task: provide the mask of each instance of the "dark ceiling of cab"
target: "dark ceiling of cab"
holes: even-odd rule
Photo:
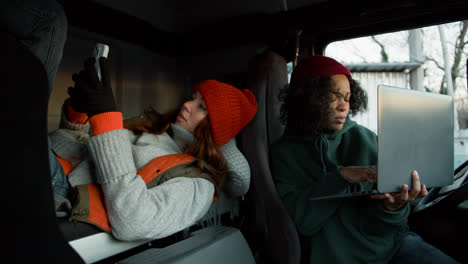
[[[288,45],[295,37],[296,32],[302,31],[301,39],[302,45],[322,45],[335,40],[400,30],[459,20],[468,19],[468,0],[377,0],[371,1],[297,0],[200,0],[109,0],[81,1],[59,0],[64,6],[71,25],[135,43],[168,55],[188,55],[216,49],[261,42],[273,45]]]
[[[214,0],[205,0],[201,1],[191,0],[170,0],[148,1],[109,0],[98,0],[97,2],[104,5],[143,19],[155,27],[168,32],[187,32],[205,24],[216,23],[229,18],[263,13],[266,14],[275,14],[289,10],[326,1],[327,0],[236,0],[232,1]]]

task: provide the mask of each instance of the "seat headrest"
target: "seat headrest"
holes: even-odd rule
[[[281,89],[283,89],[288,83],[287,64],[284,58],[277,54],[271,51],[268,51],[256,56],[249,61],[249,73],[247,86],[256,96],[258,105],[257,118],[266,119],[265,128],[269,146],[270,145],[281,137],[284,131],[284,126],[280,120],[280,111],[281,103],[278,97]]]

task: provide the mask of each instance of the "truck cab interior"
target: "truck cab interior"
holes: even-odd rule
[[[379,1],[289,0],[189,1],[185,0],[89,1],[59,1],[64,9],[68,22],[67,38],[51,96],[47,94],[48,81],[42,65],[30,52],[4,32],[2,39],[6,46],[6,84],[4,100],[8,102],[6,110],[8,135],[6,151],[7,161],[6,204],[4,229],[7,229],[7,258],[16,263],[210,263],[308,263],[306,247],[275,190],[269,163],[269,146],[283,135],[284,127],[280,121],[279,90],[288,84],[288,63],[294,63],[304,56],[323,54],[328,44],[337,41],[464,20],[468,19],[468,2],[463,0],[435,1],[407,0]],[[70,77],[82,67],[84,59],[90,55],[93,44],[98,42],[110,45],[109,59],[112,69],[112,85],[118,110],[127,118],[138,115],[144,107],[151,106],[161,112],[168,112],[179,108],[191,91],[191,87],[202,80],[213,79],[251,90],[257,98],[258,110],[254,119],[236,138],[238,147],[248,160],[251,170],[251,182],[249,192],[241,198],[220,200],[214,203],[208,214],[194,226],[164,239],[149,241],[126,242],[118,241],[109,234],[88,226],[67,230],[67,221],[55,217],[47,156],[47,133],[57,128],[63,102],[67,97],[67,87],[74,85]],[[454,175],[465,175],[463,183],[455,190],[443,193],[435,189],[415,207],[409,221],[411,229],[461,263],[468,263],[466,248],[468,236],[468,212],[466,201],[468,197],[467,161],[454,170]]]

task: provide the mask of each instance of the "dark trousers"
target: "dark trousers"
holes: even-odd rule
[[[443,264],[454,264],[459,263],[438,249],[423,240],[420,236],[413,232],[408,232],[402,241],[400,248],[392,259],[389,264],[408,264],[412,263],[423,264],[434,264],[438,263]]]

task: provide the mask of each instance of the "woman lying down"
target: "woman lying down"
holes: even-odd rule
[[[240,90],[230,85],[214,80],[207,80],[196,85],[192,90],[192,99],[184,103],[175,119],[160,115],[149,109],[139,116],[123,122],[121,113],[117,112],[110,82],[110,72],[106,58],[100,58],[102,82],[98,78],[94,66],[94,58],[86,60],[82,72],[73,75],[74,87],[68,88],[70,97],[64,103],[60,128],[49,135],[52,143],[52,148],[64,170],[63,181],[73,187],[74,202],[70,217],[76,220],[91,223],[109,232],[121,240],[134,240],[163,238],[191,226],[206,214],[212,203],[223,191],[231,196],[240,196],[247,192],[250,181],[250,169],[244,157],[236,147],[234,137],[256,115],[257,103],[253,94],[246,89]],[[68,199],[56,195],[56,201]]]

